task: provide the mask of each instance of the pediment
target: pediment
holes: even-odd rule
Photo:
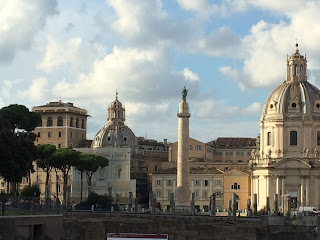
[[[299,159],[283,159],[281,160],[275,164],[274,168],[277,169],[310,169],[311,167],[312,166],[303,160]]]
[[[233,176],[246,176],[250,175],[250,174],[240,170],[236,169],[230,169],[232,170],[228,170],[223,174],[226,176],[230,176],[228,175]]]

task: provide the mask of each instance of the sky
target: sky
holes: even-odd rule
[[[307,55],[308,65],[308,81],[320,88],[320,0],[196,0],[67,0],[0,0],[0,108],[12,104],[23,104],[31,110],[33,106],[43,105],[51,101],[73,102],[75,106],[86,109],[89,115],[87,137],[91,140],[100,129],[107,124],[107,109],[115,98],[116,92],[126,111],[126,123],[136,135],[161,141],[165,138],[170,142],[177,141],[177,113],[183,87],[189,89],[187,99],[191,113],[190,124],[190,137],[203,142],[208,142],[219,137],[256,137],[259,133],[259,122],[264,103],[271,91],[285,80],[286,57],[294,52],[294,46],[298,41],[300,53]]]

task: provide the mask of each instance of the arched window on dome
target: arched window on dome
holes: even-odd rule
[[[293,70],[292,72],[293,65],[290,65],[289,70],[289,75],[292,76]]]
[[[292,146],[296,146],[297,144],[297,131],[290,131],[290,145]]]
[[[71,117],[70,120],[70,127],[73,127],[73,117]]]
[[[52,117],[48,117],[47,120],[47,126],[52,126]]]
[[[296,64],[295,63],[294,76],[298,76],[298,65]]]
[[[61,116],[59,116],[57,122],[57,126],[63,126],[63,117]]]
[[[320,131],[318,131],[317,134],[317,145],[320,146]]]
[[[267,135],[267,145],[270,146],[271,145],[272,137],[271,132],[268,132]]]
[[[79,128],[79,119],[77,117],[76,122],[76,128]]]
[[[85,122],[83,118],[82,121],[81,128],[84,129],[85,129]]]
[[[303,74],[303,65],[301,63],[300,68],[300,75],[302,78]]]

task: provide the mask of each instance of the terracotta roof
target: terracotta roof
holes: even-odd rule
[[[256,139],[254,138],[243,138],[225,137],[220,137],[222,138],[217,138],[217,139],[212,141],[208,143],[209,145],[218,146],[255,146],[256,144]]]
[[[225,173],[229,172],[233,170],[237,170],[248,174],[252,173],[250,171],[250,168],[248,167],[229,167],[225,172]]]
[[[190,174],[223,174],[223,171],[214,167],[198,167],[196,168],[190,168],[189,173]],[[152,173],[155,174],[177,174],[177,168],[169,168],[167,169],[160,169],[156,172]]]

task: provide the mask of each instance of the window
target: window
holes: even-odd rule
[[[157,198],[158,196],[158,198],[161,197],[161,191],[160,190],[156,190],[155,194]]]
[[[62,136],[62,132],[60,130],[58,133],[59,138],[63,137]]]
[[[172,186],[172,180],[167,180],[167,186]]]
[[[81,126],[83,130],[85,127],[85,122],[83,118],[82,120],[82,123]]]
[[[37,132],[37,137],[41,137],[41,136],[40,132]]]
[[[220,198],[221,196],[221,191],[218,191],[214,194],[216,194],[216,198]]]
[[[171,191],[167,191],[167,195],[169,200],[170,200],[170,196],[172,192]]]
[[[207,191],[203,191],[203,198],[207,199],[208,197],[208,192]]]
[[[194,194],[195,194],[195,198],[198,198],[199,196],[199,191],[195,191]]]
[[[59,143],[58,146],[58,148],[61,148],[61,143]]]
[[[318,130],[317,135],[317,144],[319,147],[320,143],[320,132]]]
[[[79,119],[77,117],[76,122],[76,128],[79,128]]]
[[[243,155],[243,152],[236,152],[237,155],[240,156],[238,155]]]
[[[71,131],[71,139],[73,137],[73,133]]]
[[[57,126],[63,126],[63,120],[62,116],[59,116],[57,122]]]
[[[290,131],[290,145],[293,146],[297,145],[297,131]]]
[[[48,117],[47,120],[47,124],[48,128],[50,126],[52,126],[52,117]]]
[[[191,144],[189,147],[189,150],[193,150],[193,146]]]
[[[226,155],[233,155],[233,152],[226,152]]]
[[[48,138],[51,138],[51,132],[48,132]]]
[[[202,150],[202,146],[200,145],[196,145],[195,148],[195,150]]]
[[[292,70],[293,66],[291,64],[289,69],[290,71],[290,76],[292,76],[292,72],[294,72]]]
[[[220,152],[215,152],[214,155],[222,155],[224,153]]]
[[[295,64],[294,72],[294,76],[298,76],[298,66],[299,65]]]
[[[73,117],[71,117],[70,120],[70,127],[73,127]]]
[[[231,189],[240,189],[240,185],[236,184],[238,183],[233,183],[235,184],[231,185]]]
[[[204,186],[209,186],[209,180],[204,180]]]
[[[217,186],[221,186],[221,180],[215,180],[215,185]]]
[[[195,186],[200,186],[200,180],[195,180],[194,183]]]
[[[271,144],[271,132],[268,132],[267,135],[267,145],[270,146]]]
[[[303,74],[303,65],[300,65],[300,76],[304,75]]]
[[[155,172],[157,172],[157,166],[155,166],[154,169]]]
[[[161,186],[161,180],[156,180],[156,186]]]

